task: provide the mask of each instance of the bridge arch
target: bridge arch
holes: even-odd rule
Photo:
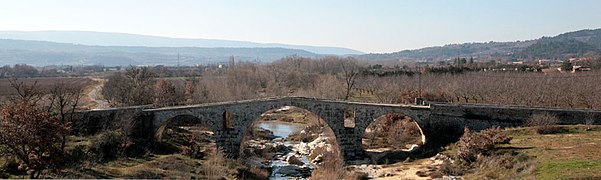
[[[208,125],[207,121],[203,121],[202,116],[198,116],[191,114],[177,114],[162,122],[158,128],[154,133],[155,141],[158,142],[158,152],[168,153],[173,152],[182,152],[194,156],[204,156],[204,151],[217,148],[216,146],[214,135],[215,130]]]
[[[404,160],[408,157],[419,155],[427,141],[424,131],[418,120],[402,112],[389,112],[381,115],[375,115],[374,117],[365,128],[361,136],[362,140],[362,146],[366,153],[366,155],[372,162],[377,164],[384,163],[389,163],[397,161]]]
[[[183,114],[190,114],[206,122],[214,132],[217,145],[221,148],[231,157],[237,157],[240,153],[240,148],[246,129],[258,118],[265,112],[281,107],[288,106],[292,106],[304,109],[322,118],[325,122],[333,131],[341,152],[346,161],[361,159],[365,158],[365,153],[362,147],[362,138],[366,127],[377,117],[390,112],[401,112],[415,118],[422,128],[422,118],[426,117],[430,110],[426,108],[413,108],[412,106],[400,105],[360,103],[328,100],[322,100],[311,98],[289,97],[287,98],[252,100],[232,102],[217,103],[144,110],[152,114],[154,127],[157,131],[161,126],[163,122],[172,117]],[[228,119],[233,121],[230,123],[223,123]],[[224,112],[227,112],[227,118],[224,118]],[[228,129],[224,126],[232,126]]]
[[[424,117],[420,115],[405,111],[400,111],[396,110],[396,111],[383,112],[375,115],[370,123],[371,124],[375,122],[380,118],[384,117],[388,115],[392,115],[396,114],[406,116],[411,119],[411,122],[416,125],[421,135],[421,140],[422,144],[426,144],[428,140],[425,133],[424,129],[427,125],[425,120],[423,119]]]
[[[308,143],[318,139],[319,142],[326,142],[327,146],[322,147],[329,151],[327,153],[320,150],[319,153],[328,157],[331,155],[337,156],[341,153],[338,144],[336,136],[334,132],[325,119],[317,114],[306,109],[294,106],[283,106],[267,110],[255,118],[250,117],[251,121],[244,132],[240,147],[240,152],[239,156],[243,160],[252,159],[249,165],[254,166],[252,163],[256,163],[255,157],[269,158],[266,160],[271,160],[275,152],[264,154],[266,142],[274,143],[279,138],[286,136],[291,137],[286,133],[279,132],[272,125],[298,128],[297,132],[301,130],[307,133],[298,133],[294,136],[295,140],[285,140],[288,141],[294,141]],[[273,130],[275,137],[265,137],[264,131],[260,128],[261,126],[269,130]],[[280,153],[285,152],[290,149],[282,149],[280,145],[288,146],[286,143],[278,145],[275,143],[274,149]],[[310,162],[314,156],[310,156],[311,152],[309,150],[308,154],[303,154],[307,152],[297,152],[296,156],[306,156]],[[271,138],[275,138],[273,141]]]
[[[160,141],[161,141],[163,137],[162,137],[164,132],[169,126],[194,125],[208,126],[207,122],[202,120],[202,118],[198,116],[196,116],[192,114],[179,114],[169,118],[160,124],[158,128],[154,133],[155,140]],[[212,127],[210,131],[213,131]]]

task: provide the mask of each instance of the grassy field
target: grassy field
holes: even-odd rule
[[[521,128],[507,129],[509,136],[513,138],[507,148],[515,148],[519,152],[524,153],[535,158],[537,170],[537,179],[601,179],[601,126],[595,126],[587,130],[587,126],[561,126],[563,133],[542,135],[536,133],[533,129],[527,128]]]

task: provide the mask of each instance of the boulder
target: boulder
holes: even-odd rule
[[[293,155],[290,156],[288,156],[286,161],[290,164],[294,165],[298,165],[300,166],[305,164],[297,157]]]
[[[278,169],[274,169],[276,174],[279,174],[286,177],[301,177],[305,178],[311,176],[311,169],[307,167],[300,167],[292,165],[288,165],[290,166],[284,166]]]

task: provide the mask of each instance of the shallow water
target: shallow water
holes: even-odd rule
[[[303,130],[305,125],[292,123],[271,121],[267,121],[263,122],[259,122],[256,126],[272,131],[274,135],[278,137],[274,140],[282,139],[280,138],[286,138],[290,135],[294,133],[299,132]],[[284,167],[288,166],[292,166],[301,167],[296,165],[291,165],[287,162],[280,159],[276,158],[271,161],[271,167],[273,167],[273,171],[271,175],[270,179],[275,180],[282,180],[291,178],[296,179],[306,179],[301,177],[288,177],[283,175],[279,173]],[[304,167],[311,166],[306,156],[301,156],[300,160],[305,163]],[[284,145],[290,147],[291,147],[298,142],[286,141],[285,140]],[[283,157],[289,154],[282,154],[278,157]],[[294,150],[289,153],[294,153]]]
[[[272,131],[274,135],[280,138],[285,138],[292,134],[300,131],[303,130],[303,129],[305,125],[301,124],[283,122],[271,121],[266,121],[262,122],[259,122],[257,125],[262,128]]]

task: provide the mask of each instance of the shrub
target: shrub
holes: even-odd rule
[[[457,154],[454,158],[445,159],[438,170],[440,174],[459,176],[463,176],[467,179],[530,179],[536,169],[534,160],[527,155],[509,152],[496,151],[496,145],[508,143],[510,139],[496,127],[478,132],[472,132],[464,128],[464,133],[457,145]]]
[[[238,170],[238,175],[240,179],[245,179],[264,180],[269,179],[270,175],[271,175],[268,169],[264,169],[257,167],[256,167],[252,166],[254,167],[242,168]]]
[[[31,178],[39,178],[42,172],[47,169],[58,170],[61,166],[64,159],[61,144],[63,137],[69,130],[61,123],[57,117],[52,115],[30,99],[32,97],[22,97],[14,100],[0,109],[0,146],[0,155],[4,156],[8,155],[18,158],[20,168],[27,171]]]
[[[343,179],[347,179],[346,177],[351,175],[344,169],[344,162],[342,157],[338,150],[333,145],[332,151],[327,151],[323,153],[323,157],[324,161],[322,162],[321,166],[318,167],[312,172],[311,177],[316,179],[333,180]]]
[[[500,155],[487,156],[479,158],[475,164],[474,173],[467,176],[466,175],[466,179],[534,179],[533,175],[536,169],[534,160],[524,154],[511,155],[509,154],[498,154]]]
[[[132,175],[125,178],[136,179],[162,179],[166,177],[166,175],[162,173],[158,172],[156,172],[149,170],[141,170]]]
[[[208,156],[209,157],[201,167],[203,173],[207,179],[224,179],[227,175],[228,171],[227,160],[223,151],[219,150],[215,150],[213,154]]]
[[[90,150],[97,155],[98,160],[102,161],[106,161],[114,159],[119,157],[125,154],[125,148],[127,144],[127,139],[125,135],[122,131],[118,130],[109,130],[99,134],[92,138],[92,144]]]
[[[462,161],[470,163],[476,161],[478,156],[483,155],[489,155],[495,148],[496,144],[504,144],[509,143],[510,138],[508,138],[505,134],[501,132],[500,128],[496,127],[498,128],[493,128],[484,130],[480,132],[473,133],[469,129],[465,128],[463,136],[459,139],[457,157]]]
[[[6,157],[2,157],[2,164],[0,164],[0,172],[5,172],[11,174],[21,174],[19,175],[25,174],[25,171],[19,169],[19,163],[15,157],[9,156],[4,156]],[[9,178],[7,177],[2,177],[0,176],[2,178]]]
[[[441,174],[456,176],[461,176],[467,173],[471,168],[471,167],[461,163],[454,163],[450,160],[444,160],[440,166],[438,170]]]
[[[399,149],[406,148],[405,145],[411,145],[415,144],[422,145],[421,132],[415,122],[411,119],[403,119],[396,122],[390,126],[389,131],[387,131],[388,135],[387,139],[389,145]]]
[[[88,148],[86,146],[82,145],[78,145],[73,148],[74,149],[68,150],[67,150],[66,154],[67,160],[66,158],[67,161],[65,165],[68,166],[77,165],[84,161],[88,160],[89,157],[87,152]]]
[[[596,124],[595,123],[595,119],[596,117],[594,113],[593,113],[590,112],[585,115],[585,123],[587,130],[591,130],[592,129],[592,125]]]
[[[540,113],[534,114],[527,120],[526,125],[535,127],[537,132],[540,134],[549,134],[554,133],[558,131],[558,128],[553,126],[557,124],[558,124],[559,120],[558,119],[555,115],[548,113],[544,112],[546,113]]]

